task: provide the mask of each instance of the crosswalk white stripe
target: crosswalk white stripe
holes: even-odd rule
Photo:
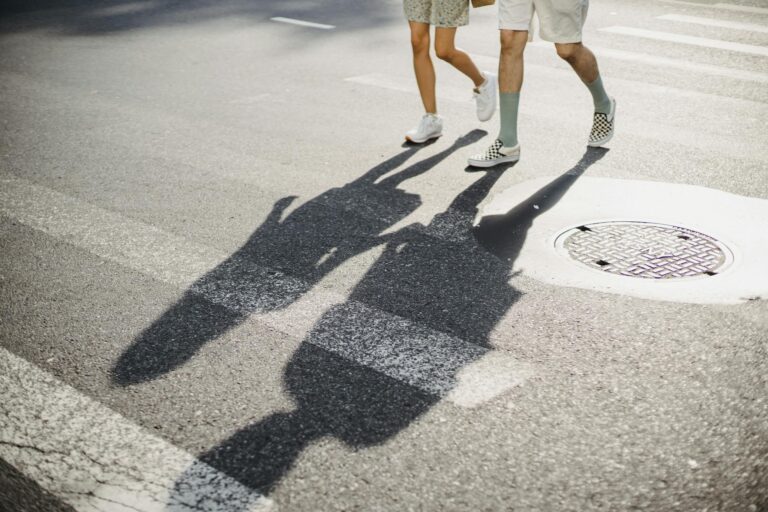
[[[195,284],[196,279],[226,259],[225,255],[161,231],[154,227],[84,203],[65,195],[12,176],[0,177],[0,212],[26,225],[91,252],[96,255],[174,285],[190,288],[208,300],[234,310],[253,314],[252,320],[299,339],[306,338],[308,342],[350,360],[430,393],[443,396],[457,405],[468,407],[476,406],[520,385],[533,374],[533,367],[520,362],[503,352],[495,352],[362,304],[352,302],[339,293],[317,287],[289,307],[276,307],[295,291],[309,288],[298,279],[246,262],[229,263],[243,266],[252,282],[250,287],[208,287]],[[355,340],[330,333],[310,335],[319,317],[334,307],[336,322],[340,324],[349,319],[357,319],[354,331],[359,336]],[[433,236],[444,235],[438,230],[428,232]],[[361,323],[359,319],[377,319]],[[449,239],[456,234],[444,233]]]
[[[269,19],[272,21],[306,27],[319,29],[326,30],[330,30],[336,27],[332,25],[323,24],[301,20],[289,18],[281,17],[273,17]]]
[[[700,129],[692,129],[677,125],[671,126],[634,117],[624,116],[621,121],[624,133],[663,140],[665,144],[678,144],[710,151],[717,151],[723,155],[740,156],[755,148],[755,144],[763,144],[763,141],[728,136],[723,134],[722,120],[712,126],[717,128],[717,133],[708,133]],[[577,107],[567,102],[560,103],[555,110],[542,99],[534,98],[528,100],[519,107],[523,115],[564,125],[581,124]],[[611,79],[610,83],[634,94],[641,90],[643,94],[685,98],[699,94],[712,99],[735,105],[754,105],[756,111],[765,111],[765,105],[752,102],[743,104],[744,100],[721,98],[703,93],[618,79]],[[370,74],[346,78],[345,81],[414,94],[418,94],[418,90],[412,78],[401,79],[380,73]],[[438,99],[456,102],[468,102],[467,90],[449,86],[441,86],[438,90]],[[527,70],[536,72],[542,79],[546,77],[561,78],[565,75],[572,79],[572,71],[526,64]],[[490,57],[472,55],[478,66],[488,69],[495,67],[497,60]],[[532,96],[536,94],[529,86],[527,94]]]
[[[673,21],[707,26],[762,33],[768,33],[768,26],[750,23],[746,23],[693,16],[672,14],[658,16],[657,19],[668,21]]]
[[[722,3],[716,3],[712,7],[728,10],[744,12],[759,14],[768,14],[768,8],[764,8],[753,6],[747,6],[734,4]]]
[[[763,56],[768,56],[768,47],[752,45],[686,35],[621,26],[613,26],[598,29],[603,32],[639,37],[656,40],[730,51],[741,53]]]
[[[768,74],[720,66],[705,64],[641,53],[590,45],[589,49],[598,56],[631,62],[638,62],[651,65],[679,69],[728,78],[763,83],[768,83]],[[545,48],[551,48],[552,43],[542,41],[528,42],[529,46]]]
[[[275,508],[272,501],[161,439],[149,433],[120,415],[54,378],[39,368],[4,349],[0,350],[0,456],[50,493],[81,512],[122,512],[201,511],[267,511]]]
[[[695,2],[684,0],[660,0],[660,1],[671,4],[697,7],[704,8],[709,8],[757,14],[768,14],[768,8],[752,6],[747,6],[734,4],[724,3],[707,4],[699,2]]]

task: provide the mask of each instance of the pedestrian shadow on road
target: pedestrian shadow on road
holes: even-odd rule
[[[588,148],[585,154],[575,166],[504,214],[483,217],[475,230],[475,235],[479,243],[490,252],[505,261],[514,263],[526,238],[526,234],[535,219],[553,207],[588,168],[602,158],[609,150],[605,148]]]
[[[451,146],[392,175],[381,179],[416,155],[424,146],[410,147],[368,171],[358,179],[341,187],[332,189],[306,202],[282,218],[295,198],[290,196],[277,201],[268,217],[243,246],[226,260],[195,282],[173,306],[137,337],[113,366],[112,381],[118,385],[125,386],[150,381],[171,371],[188,361],[201,347],[239,325],[252,315],[283,309],[296,301],[313,288],[322,278],[349,259],[383,243],[381,233],[414,212],[421,204],[420,197],[397,188],[404,181],[429,171],[454,152],[480,139],[486,132],[474,130],[455,140]]]
[[[479,246],[471,228],[479,205],[505,169],[492,169],[456,197],[450,206],[428,225],[412,224],[388,237],[383,253],[353,290],[347,301],[330,308],[315,325],[290,360],[283,375],[284,386],[295,402],[294,410],[278,412],[239,431],[219,445],[202,454],[199,459],[250,487],[268,495],[309,445],[326,437],[335,438],[356,451],[378,445],[394,437],[437,403],[458,380],[458,373],[488,352],[492,331],[521,295],[509,282],[512,261],[498,257]],[[541,208],[533,214],[520,217],[521,227],[513,235],[523,238],[534,217],[552,207],[574,181],[603,154],[590,149],[576,166],[542,189],[520,207],[525,208],[534,197]],[[177,482],[178,493],[189,487],[184,474]],[[441,382],[440,390],[430,389],[429,382]],[[434,347],[452,347],[450,354]]]

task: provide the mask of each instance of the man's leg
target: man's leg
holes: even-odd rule
[[[604,87],[600,76],[596,59],[593,53],[581,43],[556,43],[555,45],[559,56],[569,63],[588,88],[593,98],[594,108],[593,122],[588,141],[588,145],[594,147],[600,147],[608,143],[613,138],[615,127],[615,121],[616,101],[608,95]]]
[[[524,52],[528,37],[528,31],[506,30],[500,30],[500,37],[501,48],[499,64],[500,112],[501,125],[498,139],[502,141],[504,147],[513,147],[518,144],[517,131],[519,102],[524,74]]]
[[[519,101],[523,80],[524,64],[523,54],[528,38],[528,30],[514,30],[500,29],[501,47],[499,66],[500,109],[500,131],[498,137],[485,152],[471,156],[468,161],[470,166],[487,168],[504,163],[510,163],[518,161],[520,157],[520,150],[517,138],[517,125]]]
[[[600,76],[596,59],[593,53],[581,43],[570,43],[564,44],[556,43],[555,46],[559,56],[571,65],[571,66],[588,88],[593,98],[595,112],[609,114],[611,109],[611,101],[604,87]]]

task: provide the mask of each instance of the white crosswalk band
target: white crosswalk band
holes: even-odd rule
[[[710,39],[703,37],[690,36],[668,32],[661,32],[657,30],[648,30],[640,28],[616,26],[601,28],[599,31],[628,36],[641,37],[647,39],[654,39],[658,41],[666,41],[672,43],[678,43],[715,49],[768,57],[768,47],[764,46],[758,46],[750,44],[736,43],[729,41],[722,41],[718,39]]]
[[[30,363],[0,347],[0,457],[37,482],[42,488],[80,512],[152,512],[171,511],[178,512],[243,510],[256,512],[275,509],[273,502],[161,439],[150,434],[113,411],[81,394]]]
[[[219,282],[210,287],[195,280],[226,259],[226,255],[163,232],[158,229],[87,204],[19,178],[0,178],[0,212],[48,235],[65,240],[92,253],[171,284],[192,289],[210,301],[236,311],[252,314],[251,321],[258,322],[300,339],[309,336],[321,313],[341,304],[357,310],[347,316],[337,315],[340,322],[347,318],[376,318],[377,322],[355,323],[357,345],[350,345],[349,340],[331,333],[310,336],[307,341],[354,362],[421,389],[428,393],[443,396],[461,406],[476,406],[524,382],[532,373],[532,368],[503,353],[494,354],[490,350],[364,305],[348,301],[346,297],[332,291],[319,289],[305,295],[291,308],[283,308],[286,295],[311,288],[297,279],[247,262],[229,262],[234,265],[243,265],[239,273],[247,272],[251,280],[248,291]],[[453,241],[457,235],[450,231],[430,230],[424,234]]]
[[[762,7],[739,5],[735,4],[723,3],[717,3],[712,6],[720,9],[752,13],[759,14],[768,14],[768,8]]]
[[[333,25],[323,24],[301,20],[291,18],[281,17],[274,17],[269,19],[276,22],[295,25],[299,26],[319,29],[324,30],[331,30],[335,28]]]
[[[723,10],[756,14],[768,15],[768,8],[763,7],[739,5],[738,4],[722,3],[709,4],[705,3],[686,0],[659,0],[659,1],[670,4],[688,6],[703,9],[710,9]]]
[[[741,53],[763,56],[768,56],[768,47],[719,40],[673,33],[621,26],[613,26],[598,29],[603,32],[644,38],[661,41],[685,44],[695,46],[731,51]]]
[[[725,20],[684,15],[670,14],[658,16],[657,19],[667,21],[671,21],[715,27],[762,33],[768,33],[768,26],[750,23],[744,23]]]
[[[590,44],[589,48],[596,56],[631,62],[636,62],[650,65],[684,70],[727,78],[764,83],[768,83],[768,74],[759,72],[706,64],[649,54],[609,48]],[[540,41],[529,42],[527,46],[548,49],[552,47],[551,43]]]

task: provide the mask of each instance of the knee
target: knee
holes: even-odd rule
[[[435,53],[438,58],[442,60],[450,62],[453,58],[455,49],[450,45],[446,45],[435,43]]]
[[[579,45],[574,43],[575,44],[555,44],[557,55],[561,58],[569,62],[573,61],[576,57],[579,47]]]
[[[501,54],[507,57],[518,57],[523,54],[527,40],[527,33],[514,31],[502,31],[500,37]]]
[[[423,54],[428,53],[429,49],[430,39],[428,34],[424,35],[418,34],[411,34],[411,43],[412,49],[414,54]]]

